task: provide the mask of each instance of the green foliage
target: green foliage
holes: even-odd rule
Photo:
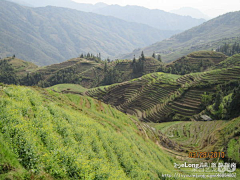
[[[121,72],[116,69],[118,68],[109,68],[111,69],[107,69],[107,70],[104,77],[102,84],[107,85],[109,85],[115,83],[122,82],[121,76],[122,78],[122,74]]]
[[[177,60],[172,63],[168,64],[165,69],[162,69],[163,72],[166,72],[176,74],[180,74],[182,75],[192,73],[201,72],[205,71],[222,61],[226,59],[226,56],[223,54],[210,51],[197,51],[199,52],[194,52]]]
[[[223,91],[222,93],[221,88],[218,92],[217,90],[217,94],[215,100],[214,106],[213,106],[216,111],[218,111],[221,103],[223,99]]]
[[[226,43],[215,50],[218,52],[221,52],[227,55],[228,56],[232,56],[232,55],[240,53],[240,48],[239,43],[235,42],[235,43],[231,45],[232,44],[228,44]]]
[[[237,160],[237,162],[240,162],[240,155],[239,151],[240,147],[240,142],[239,138],[234,138],[230,140],[228,144],[227,151],[228,157],[232,159],[233,160]]]
[[[201,102],[204,107],[205,107],[210,104],[211,104],[213,99],[212,98],[212,94],[207,94],[207,92],[204,92],[204,94],[202,96]]]
[[[162,62],[162,59],[160,53],[158,56],[158,61],[161,62]]]
[[[19,78],[18,78],[14,69],[8,62],[8,60],[0,60],[0,82],[8,84],[18,84],[19,82]]]
[[[240,101],[239,102],[240,96],[239,94],[240,90],[239,81],[233,81],[235,80],[224,83],[226,84],[218,85],[217,87],[218,91],[214,94],[212,93],[208,95],[204,94],[202,97],[202,105],[204,105],[204,107],[207,107],[207,112],[216,119],[231,119],[239,116],[240,115],[239,111]]]
[[[240,126],[240,117],[239,117],[229,121],[217,120],[219,121],[206,121],[208,122],[198,121],[187,122],[181,121],[177,122],[155,123],[156,124],[151,123],[151,125],[173,141],[172,142],[178,143],[178,145],[186,151],[194,152],[195,151],[207,152],[216,151],[225,152],[225,162],[227,158],[230,162],[240,162],[239,155],[239,151],[240,144],[239,140]]]
[[[129,117],[108,106],[98,102],[90,98],[73,95],[63,95],[41,89],[35,89],[23,87],[10,86],[1,91],[0,106],[0,141],[6,146],[0,146],[0,152],[7,148],[10,157],[16,160],[8,160],[14,168],[22,167],[28,172],[29,176],[36,177],[42,176],[51,179],[108,179],[159,179],[162,173],[169,173],[173,170],[173,166],[169,159],[160,149],[157,145],[139,135],[139,131]],[[17,179],[24,179],[21,172]],[[6,176],[3,173],[0,177]],[[0,165],[3,162],[1,158]]]
[[[228,68],[236,66],[240,66],[240,54],[236,54],[219,63],[215,68],[216,69],[224,68]]]
[[[80,93],[81,93],[87,90],[87,89],[82,87],[81,85],[75,84],[59,84],[52,86],[47,89],[50,89],[57,92],[68,92],[75,93],[73,92]]]

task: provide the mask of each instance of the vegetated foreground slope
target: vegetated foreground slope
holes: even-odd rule
[[[183,175],[191,175],[191,172],[183,169],[174,169],[173,162],[180,162],[169,155],[181,155],[183,161],[189,159],[180,152],[175,152],[176,147],[170,147],[178,144],[170,140],[164,132],[160,132],[146,124],[138,121],[132,116],[126,115],[107,105],[91,98],[70,94],[66,95],[55,93],[53,91],[36,88],[16,86],[9,86],[1,85],[0,95],[0,140],[1,144],[0,149],[0,179],[162,179],[162,174],[173,174],[173,172]],[[221,134],[229,134],[222,137],[233,137],[240,129],[231,130],[235,127],[238,127],[239,118],[225,124],[221,130],[216,130]],[[229,148],[228,157],[235,159],[232,147],[237,148],[235,139],[224,139],[224,146],[227,141]],[[214,142],[223,142],[216,136]],[[172,149],[163,148],[157,144],[160,144]],[[182,129],[176,129],[178,132]],[[156,144],[151,139],[155,140]]]
[[[174,169],[172,163],[173,159],[169,157],[153,142],[144,135],[131,120],[135,118],[122,113],[101,102],[88,97],[84,97],[77,95],[63,95],[47,90],[16,86],[9,86],[5,87],[1,86],[0,95],[0,140],[1,144],[0,149],[0,179],[36,179],[40,178],[53,179],[146,179],[161,179],[162,173],[171,173]]]
[[[126,53],[136,48],[143,47],[168,37],[162,31],[143,24],[127,22],[113,17],[109,17],[70,9],[54,7],[35,8],[25,7],[9,2],[2,0],[0,3],[0,12],[1,16],[0,23],[0,56],[3,57],[11,56],[14,54],[19,58],[41,65],[47,65],[55,63],[63,62],[64,60],[76,57],[81,53],[86,53],[90,52],[95,54],[100,53],[104,58],[116,56],[121,53]]]
[[[217,69],[204,72],[187,74],[183,76],[164,73],[154,73],[146,75],[140,78],[125,82],[104,87],[100,87],[92,89],[86,91],[86,94],[90,96],[98,99],[106,103],[108,103],[114,106],[121,111],[127,113],[137,115],[139,119],[152,122],[159,122],[177,120],[192,120],[199,119],[201,114],[199,114],[204,108],[202,100],[204,94],[207,95],[211,94],[211,103],[213,103],[213,97],[216,97],[217,87],[229,83],[229,81],[240,81],[240,66],[233,66],[235,67]],[[214,114],[211,106],[208,113]],[[220,112],[219,117],[223,115]],[[226,91],[227,87],[222,90]],[[228,59],[224,61],[228,62]],[[227,101],[227,97],[224,101]]]
[[[185,31],[179,34],[175,35],[170,38],[154,44],[150,46],[140,49],[135,50],[130,54],[123,56],[123,58],[128,58],[133,56],[133,54],[140,55],[141,51],[144,51],[145,55],[150,55],[154,52],[162,54],[163,61],[168,62],[173,61],[178,58],[185,55],[189,54],[193,51],[206,50],[217,49],[221,45],[223,41],[229,42],[233,37],[234,41],[239,41],[240,33],[239,25],[240,21],[240,11],[231,12],[220,16],[210,20],[198,26]]]

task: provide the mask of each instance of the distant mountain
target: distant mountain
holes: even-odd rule
[[[235,12],[231,12],[220,16],[204,23],[203,24],[181,33],[173,36],[170,38],[156,43],[150,46],[146,47],[142,49],[136,49],[130,54],[125,55],[121,58],[128,58],[133,57],[134,53],[138,57],[143,50],[145,55],[150,55],[154,52],[162,55],[164,62],[170,62],[175,60],[180,57],[188,54],[194,51],[203,50],[214,48],[213,44],[217,44],[226,39],[235,39],[237,40],[240,35],[240,10]]]
[[[54,6],[58,7],[62,7],[74,9],[82,11],[89,12],[93,11],[94,9],[101,8],[105,6],[107,6],[107,4],[103,3],[96,3],[95,5],[91,4],[83,3],[78,3],[71,0],[34,0],[34,3],[33,0],[8,0],[19,4],[22,5],[38,7]]]
[[[178,15],[163,11],[164,10],[156,10],[158,9],[153,10],[138,6],[129,6],[131,5],[126,6],[112,5],[108,5],[104,3],[96,3],[94,6],[93,4],[77,3],[71,0],[37,0],[33,2],[31,0],[10,0],[18,3],[21,1],[23,1],[27,3],[32,4],[36,7],[42,7],[52,5],[50,6],[65,7],[75,9],[82,11],[89,12],[93,12],[99,14],[108,16],[112,16],[129,22],[135,22],[145,24],[163,30],[171,30],[176,32],[174,33],[180,33],[178,32],[194,27],[206,21],[203,19],[195,19],[195,18]]]
[[[20,5],[32,7],[34,7],[34,4],[33,6],[32,1],[28,1],[30,2],[23,0],[9,0],[7,1],[18,3]]]
[[[183,8],[173,10],[169,12],[176,14],[184,16],[191,16],[192,18],[203,19],[207,20],[211,19],[210,17],[203,13],[199,10],[195,8],[189,7],[181,7]]]
[[[151,44],[159,40],[165,39],[170,36],[169,32],[159,30],[143,24],[127,22],[113,17],[109,17],[70,9],[54,7],[33,8],[20,6],[14,3],[4,1],[0,1],[0,57],[12,56],[14,53],[18,59],[19,58],[29,61],[34,62],[39,65],[47,65],[62,62],[73,57],[77,57],[82,53],[87,53],[89,52],[94,54],[101,53],[102,58],[113,57],[121,53],[126,53],[139,47],[143,47]]]
[[[124,7],[117,5],[111,5],[100,8],[96,9],[92,12],[104,15],[116,17],[130,22],[136,22],[146,24],[153,27],[163,30],[179,30],[181,31],[194,27],[206,21],[203,19],[195,19],[191,17],[182,16],[156,9],[153,10],[138,6],[124,6]]]

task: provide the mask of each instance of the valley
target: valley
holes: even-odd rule
[[[0,180],[57,180],[92,179],[97,180],[130,179],[139,180],[152,179],[174,180],[203,179],[238,179],[240,172],[239,166],[240,162],[240,68],[239,11],[227,13],[191,28],[187,26],[190,20],[195,22],[194,18],[175,15],[159,10],[152,10],[137,6],[108,5],[104,3],[94,5],[74,2],[69,0],[37,2],[34,8],[28,0],[13,0],[25,6],[2,0],[0,10],[1,19],[0,23]],[[147,16],[155,22],[163,15],[163,22],[147,24],[141,21]],[[183,32],[173,36],[180,24]],[[61,7],[45,6],[48,2],[52,5],[62,3]],[[139,15],[131,17],[134,12]]]

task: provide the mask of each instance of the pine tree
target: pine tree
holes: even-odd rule
[[[221,89],[217,92],[217,93],[214,106],[214,108],[217,112],[219,109],[219,107],[223,99],[223,93]]]
[[[135,56],[134,54],[133,63],[134,65],[136,62]]]
[[[144,60],[145,60],[145,57],[143,51],[142,51],[141,55],[141,59]]]
[[[161,55],[159,53],[158,57],[158,61],[161,62],[162,62]]]
[[[105,61],[104,66],[104,72],[107,72],[108,71],[107,62],[108,61]]]
[[[155,58],[156,56],[155,57],[155,52],[153,52],[152,57]]]

